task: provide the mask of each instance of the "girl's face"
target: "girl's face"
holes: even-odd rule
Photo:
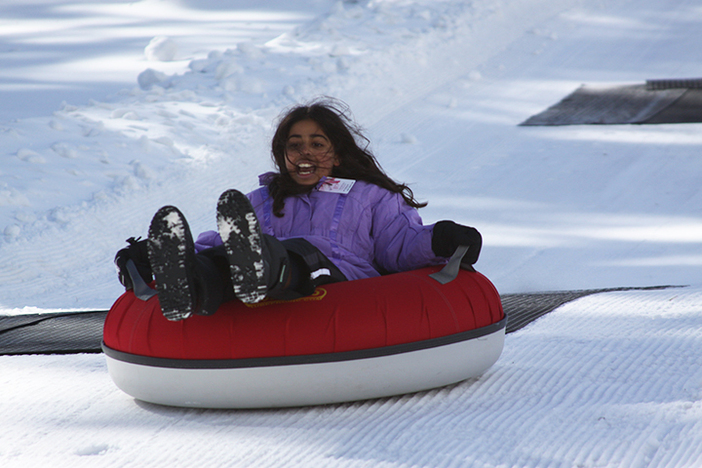
[[[285,159],[286,168],[295,182],[301,185],[316,185],[322,177],[330,176],[334,167],[340,164],[339,160],[329,139],[316,122],[312,120],[303,120],[294,124],[289,131],[286,144]]]

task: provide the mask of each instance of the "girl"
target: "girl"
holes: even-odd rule
[[[119,252],[116,259],[123,284],[129,289],[133,284],[125,266],[130,257],[137,264],[142,277],[149,279],[153,271],[163,315],[170,320],[182,320],[193,314],[208,315],[214,313],[222,302],[237,298],[252,304],[265,298],[292,299],[312,294],[317,286],[332,282],[358,279],[445,263],[459,245],[470,246],[463,263],[474,264],[478,259],[482,240],[477,230],[446,220],[425,227],[416,209],[427,205],[416,201],[409,187],[389,179],[367,147],[368,141],[347,116],[347,108],[335,101],[327,100],[293,108],[281,120],[272,141],[272,155],[278,171],[260,176],[261,187],[246,195],[231,189],[220,196],[217,208],[218,232],[204,232],[194,243],[184,215],[174,206],[161,207],[152,220],[147,241],[130,241],[130,247]]]

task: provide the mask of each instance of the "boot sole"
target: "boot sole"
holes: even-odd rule
[[[234,292],[238,299],[246,303],[255,303],[265,299],[267,292],[267,284],[265,268],[262,253],[262,236],[259,223],[250,202],[246,196],[237,190],[230,190],[223,193],[219,200],[217,210],[217,221],[219,233],[225,248],[229,263]]]
[[[175,321],[186,319],[192,315],[195,309],[194,300],[194,277],[188,270],[188,265],[194,265],[194,245],[187,221],[180,211],[176,208],[171,206],[165,206],[155,214],[150,225],[147,245],[150,263],[155,280],[162,313],[168,320]]]

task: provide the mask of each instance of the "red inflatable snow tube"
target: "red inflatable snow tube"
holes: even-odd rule
[[[291,406],[370,398],[424,389],[456,382],[479,374],[494,363],[502,350],[506,320],[498,293],[490,281],[478,272],[460,271],[456,279],[443,285],[428,276],[441,268],[430,268],[366,279],[331,284],[319,287],[313,295],[293,301],[266,301],[250,305],[234,301],[225,304],[212,316],[194,316],[179,322],[168,321],[162,316],[157,296],[146,301],[138,300],[130,290],[115,302],[107,317],[104,328],[103,346],[111,375],[119,387],[136,398],[158,403],[182,406],[229,407]],[[377,388],[356,394],[330,389],[327,398],[309,398],[305,382],[327,371],[329,363],[345,363],[348,367],[366,361],[365,367],[341,371],[345,377],[358,371],[357,380],[373,374],[366,363],[380,361],[375,380],[383,379],[396,364],[384,358],[397,359],[399,355],[427,361],[426,371],[416,367],[418,374],[437,374],[437,379],[421,383],[406,382],[392,388]],[[304,367],[305,363],[328,366],[305,374],[284,377],[289,387],[295,379],[300,379],[300,398],[287,398],[293,391],[282,385],[281,394],[269,399],[258,399],[263,390],[242,389],[243,395],[230,395],[209,399],[208,390],[220,384],[222,391],[233,392],[234,380],[250,385],[257,377],[240,373],[257,369],[288,371]],[[178,383],[163,386],[181,386],[187,370],[212,370],[214,382],[224,370],[240,372],[227,380],[191,389],[190,393],[166,398],[157,381],[172,378]],[[471,341],[459,356],[437,357],[422,354],[422,350],[436,350]],[[465,367],[441,378],[441,361],[465,360]],[[273,373],[261,378],[262,389],[268,390],[267,382],[278,377]],[[487,336],[495,336],[488,352],[480,349]],[[415,366],[410,360],[402,378],[408,378]],[[158,369],[174,373],[170,378],[155,374]],[[204,377],[200,375],[192,378],[195,386]],[[314,392],[326,384],[317,381]]]
[[[270,301],[249,305],[236,301],[225,303],[213,316],[194,316],[181,322],[170,322],[163,317],[156,297],[145,302],[138,299],[129,291],[122,295],[111,308],[104,327],[104,344],[112,349],[132,354],[173,359],[238,359],[332,353],[384,347],[427,340],[485,327],[500,321],[504,316],[499,296],[492,284],[480,273],[461,272],[457,279],[443,286],[427,276],[439,268],[427,269],[328,285],[318,288],[312,296],[290,301]]]

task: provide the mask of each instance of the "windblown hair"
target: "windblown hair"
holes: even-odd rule
[[[269,185],[269,192],[273,199],[273,213],[278,217],[282,217],[286,197],[311,191],[315,186],[305,186],[297,184],[286,169],[286,147],[288,136],[293,125],[300,121],[311,120],[318,124],[329,139],[340,164],[332,169],[331,176],[364,181],[401,195],[407,204],[415,208],[420,208],[427,205],[416,200],[412,191],[406,184],[397,183],[386,175],[369,149],[369,141],[349,116],[348,106],[341,102],[330,98],[325,98],[306,105],[294,107],[281,118],[272,141],[272,156],[279,172],[275,175]]]

